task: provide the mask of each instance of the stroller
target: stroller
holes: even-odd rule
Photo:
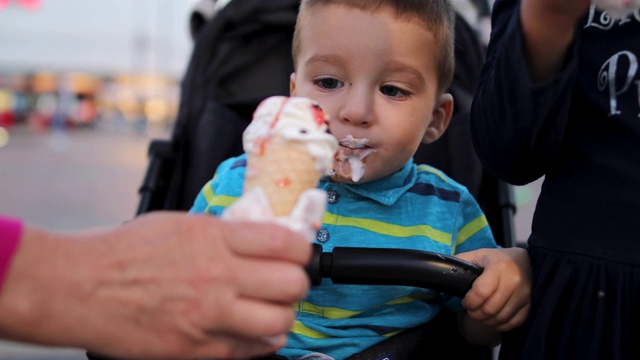
[[[158,210],[188,210],[202,187],[210,178],[223,160],[242,153],[242,134],[259,102],[271,95],[289,95],[289,74],[293,71],[290,49],[299,0],[255,0],[229,1],[202,0],[204,11],[195,11],[191,18],[191,30],[195,45],[182,86],[180,109],[171,139],[152,141],[149,148],[149,165],[141,187],[138,214]],[[421,147],[415,157],[415,162],[433,165],[467,187],[483,208],[498,243],[504,246],[513,246],[513,214],[515,210],[509,185],[499,181],[483,170],[475,154],[469,134],[469,110],[477,76],[484,57],[483,48],[475,32],[459,15],[456,24],[456,73],[449,91],[455,98],[454,114],[449,128],[443,137],[431,145]],[[329,253],[323,252],[320,245],[315,245],[314,255],[306,270],[314,284],[324,277],[330,277],[334,283],[357,284],[387,284],[425,287],[462,297],[482,270],[452,257],[408,250],[335,248]],[[406,331],[349,358],[352,359],[422,359],[437,355],[429,344],[437,344],[439,349],[447,349],[447,358],[491,359],[491,349],[467,344],[458,333],[454,314],[442,310],[440,315],[425,325]],[[98,359],[102,357],[90,354],[89,359]]]

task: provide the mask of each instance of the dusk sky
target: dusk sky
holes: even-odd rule
[[[179,77],[184,71],[191,49],[191,41],[188,30],[188,20],[195,1],[191,0],[42,0],[39,8],[34,11],[19,5],[17,0],[10,0],[8,7],[0,8],[0,73],[35,71],[87,71],[106,75],[127,72],[156,72]]]

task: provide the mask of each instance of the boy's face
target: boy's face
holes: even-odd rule
[[[339,5],[327,5],[313,7],[301,24],[300,43],[296,72],[291,76],[291,95],[308,97],[318,101],[329,116],[329,129],[341,143],[340,148],[344,158],[364,157],[365,171],[359,182],[376,180],[399,170],[414,154],[421,141],[430,142],[435,141],[447,127],[451,115],[453,103],[450,94],[437,95],[438,83],[436,68],[435,40],[432,32],[428,31],[420,22],[396,18],[393,12],[384,7],[374,12],[368,12]],[[346,182],[354,182],[351,176],[340,176],[340,170],[334,180]],[[351,135],[356,141],[342,140]],[[348,165],[336,164],[338,168],[346,166],[349,173]]]

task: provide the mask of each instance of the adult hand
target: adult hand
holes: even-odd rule
[[[105,355],[127,358],[242,358],[273,352],[285,343],[285,334],[292,326],[295,316],[291,305],[306,295],[309,283],[303,268],[311,253],[311,245],[299,235],[276,225],[225,221],[208,216],[177,213],[150,213],[117,228],[70,234],[54,234],[27,227],[0,297],[0,336],[16,340],[51,345],[80,347]]]
[[[568,54],[569,46],[573,40],[578,19],[585,14],[592,0],[522,0],[520,6],[520,16],[525,45],[526,56],[531,77],[534,83],[544,82],[562,70]]]
[[[456,256],[484,268],[483,273],[477,278],[472,287],[462,300],[462,304],[465,308],[469,317],[479,321],[500,331],[508,331],[521,325],[526,319],[530,306],[531,280],[531,269],[527,250],[520,248],[507,248],[503,249],[481,249],[460,254]]]

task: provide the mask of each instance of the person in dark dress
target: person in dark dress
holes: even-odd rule
[[[640,9],[622,15],[600,9],[587,0],[499,0],[494,5],[492,17],[493,31],[471,113],[471,127],[474,144],[483,165],[496,176],[512,184],[523,185],[544,176],[544,183],[537,204],[528,244],[533,270],[532,306],[528,320],[518,332],[507,335],[503,341],[501,359],[640,359],[640,236],[638,230],[640,219],[640,26]]]

